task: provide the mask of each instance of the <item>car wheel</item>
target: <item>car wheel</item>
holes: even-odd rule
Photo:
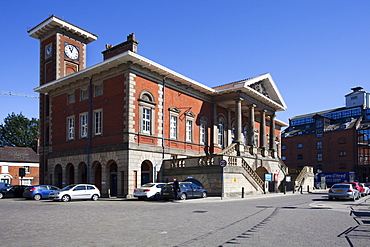
[[[180,197],[180,200],[186,200],[187,199],[187,195],[184,193],[182,193]]]
[[[207,193],[205,192],[202,193],[202,198],[206,198],[207,197]]]
[[[34,195],[33,199],[36,200],[40,200],[42,198],[40,194],[35,194],[37,195]]]
[[[0,193],[0,199],[4,198],[3,197],[3,193]]]
[[[66,195],[62,196],[61,200],[64,202],[66,202],[70,201],[70,196]]]
[[[94,201],[97,201],[99,198],[100,197],[96,194],[95,194],[90,198]]]
[[[333,197],[328,197],[328,200],[333,200]]]
[[[154,196],[154,200],[160,200],[160,194],[158,193],[157,192]]]

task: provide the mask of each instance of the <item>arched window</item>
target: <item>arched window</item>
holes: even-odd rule
[[[144,90],[140,95],[139,101],[140,115],[140,133],[149,134],[149,135],[153,134],[153,130],[154,116],[154,111],[156,103],[155,103],[153,95],[148,91]]]
[[[225,125],[223,118],[219,118],[218,123],[218,145],[223,148],[224,146],[224,123]]]

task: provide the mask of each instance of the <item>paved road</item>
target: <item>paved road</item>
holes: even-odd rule
[[[0,199],[1,216],[0,233],[0,246],[226,246],[313,246],[345,246],[366,247],[370,246],[370,199],[364,198],[357,202],[343,201],[328,201],[325,193],[316,192],[300,194],[279,194],[252,196],[242,199],[211,198],[190,200],[177,202],[125,200],[121,199],[102,199],[98,201],[73,201],[68,203],[45,201],[29,201],[21,199]]]

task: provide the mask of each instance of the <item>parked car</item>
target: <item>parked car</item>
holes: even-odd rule
[[[50,193],[48,197],[50,200],[67,202],[73,200],[78,200],[82,199],[83,200],[90,199],[94,201],[98,200],[101,195],[99,190],[95,185],[89,184],[73,184],[67,186],[60,190],[56,191]]]
[[[350,199],[354,201],[360,198],[360,192],[357,190],[356,190],[354,185],[350,183],[341,183],[339,184],[335,184],[329,189],[328,194],[328,198],[329,200],[338,199]]]
[[[0,182],[0,189],[1,189],[10,185],[11,185],[11,184],[4,182]]]
[[[48,197],[50,193],[61,189],[57,187],[52,185],[34,185],[36,186],[31,186],[26,188],[23,193],[23,197],[27,199],[32,199],[37,200],[44,199],[48,199]]]
[[[161,191],[162,187],[166,185],[166,183],[147,183],[138,188],[135,188],[134,191],[133,195],[139,199],[142,200],[150,198],[151,199],[159,200],[161,195]]]
[[[185,200],[188,198],[206,198],[207,196],[207,191],[201,186],[194,184],[191,182],[179,182],[180,192],[178,193],[181,200]],[[174,195],[173,182],[170,182],[163,187],[161,191],[161,198],[165,200],[172,199],[174,199]]]
[[[22,197],[23,195],[23,193],[24,189],[28,186],[18,185],[11,185],[4,187],[1,189],[0,190],[0,199],[7,197]]]
[[[365,196],[365,189],[361,186],[359,182],[343,182],[346,184],[352,184],[356,190],[358,190],[360,192],[360,196]]]
[[[360,183],[360,185],[364,188],[364,192],[366,196],[369,195],[370,195],[370,188],[368,185],[367,187],[365,183]]]

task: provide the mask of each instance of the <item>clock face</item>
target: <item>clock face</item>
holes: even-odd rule
[[[77,60],[79,56],[79,52],[77,48],[74,46],[70,44],[66,44],[65,47],[65,54],[68,58],[72,59]]]
[[[50,44],[46,46],[45,53],[47,57],[51,56],[52,52],[52,45]]]

